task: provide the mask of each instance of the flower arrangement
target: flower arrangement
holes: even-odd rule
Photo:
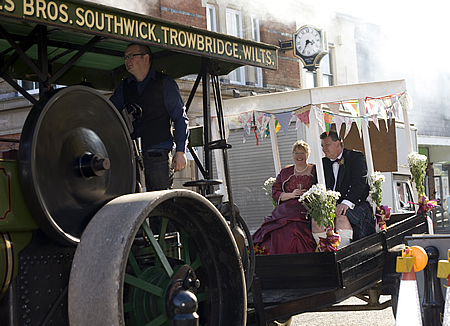
[[[272,195],[272,187],[276,179],[272,177],[269,177],[264,183],[263,187],[261,188],[265,191],[265,195],[271,200],[273,207],[279,206],[277,205],[279,204],[275,200]]]
[[[376,207],[376,213],[375,215],[377,224],[378,224],[380,230],[386,230],[386,220],[389,220],[390,218],[391,212],[389,207],[385,205],[381,205]]]
[[[326,238],[319,237],[318,251],[327,252],[336,251],[338,246],[340,245],[340,238],[339,234],[335,233],[332,227],[328,226],[326,229]]]
[[[340,193],[335,191],[330,190],[326,190],[324,185],[320,184],[315,184],[305,193],[299,198],[299,201],[302,202],[307,211],[308,215],[314,219],[320,227],[334,226],[335,211],[336,207],[336,203],[340,196]]]
[[[307,210],[307,214],[316,221],[319,227],[326,227],[326,238],[319,237],[318,251],[336,251],[340,241],[340,236],[334,232],[334,222],[336,206],[336,203],[340,196],[340,193],[332,190],[326,190],[325,186],[321,184],[317,184],[312,186],[309,190],[300,197],[299,200]]]
[[[382,195],[382,184],[385,180],[385,177],[378,171],[369,177],[369,187],[370,185],[369,195],[372,202],[378,207],[381,205]]]
[[[418,203],[414,203],[408,202],[412,204],[417,204],[419,207],[416,213],[417,214],[419,214],[423,212],[427,212],[437,206],[437,201],[435,200],[429,200],[427,196],[423,194],[424,195],[419,196]]]
[[[408,155],[408,162],[414,183],[415,183],[418,194],[419,197],[425,194],[424,186],[423,185],[425,177],[426,170],[427,164],[427,156],[416,153],[418,152],[413,152]]]
[[[255,255],[270,255],[270,253],[266,250],[265,246],[261,248],[260,244],[258,243],[259,244],[255,244],[254,247]]]
[[[376,211],[375,215],[378,226],[380,230],[386,230],[386,220],[390,220],[390,207],[383,205],[381,205],[382,195],[382,184],[385,180],[384,175],[377,171],[369,177],[369,184],[370,188],[368,201],[376,207]]]

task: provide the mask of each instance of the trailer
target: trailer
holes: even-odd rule
[[[379,233],[332,254],[324,253],[255,259],[251,243],[249,257],[242,245],[242,228],[251,242],[245,222],[234,207],[231,186],[227,189],[229,203],[220,210],[203,195],[184,189],[136,193],[136,155],[123,117],[99,90],[113,90],[125,75],[122,56],[127,45],[133,41],[152,47],[155,68],[175,78],[194,73],[198,75],[187,104],[188,109],[201,81],[202,87],[204,124],[203,128],[204,164],[196,159],[204,179],[192,183],[210,194],[211,186],[221,182],[212,178],[211,150],[221,150],[224,158],[224,180],[229,183],[226,139],[210,141],[211,92],[216,100],[217,116],[223,116],[218,76],[246,64],[273,70],[277,68],[277,47],[232,37],[121,10],[79,1],[50,1],[28,2],[6,0],[0,8],[0,76],[34,105],[23,126],[18,155],[0,161],[1,208],[0,230],[0,319],[4,325],[56,324],[61,325],[230,325],[261,324],[307,310],[317,309],[371,287],[381,279],[388,254],[407,234],[427,232],[423,216],[414,216]],[[282,300],[275,299],[271,292],[275,278],[272,271],[283,265],[291,266],[291,261],[313,269],[319,261],[333,272],[327,283],[316,282],[317,287],[306,296],[289,298],[282,284]],[[30,80],[40,82],[38,99],[24,90],[15,80]],[[290,292],[298,292],[305,284],[297,280]],[[72,86],[52,90],[55,84]],[[308,305],[304,305],[312,294],[316,298]],[[94,89],[79,82],[94,84]]]

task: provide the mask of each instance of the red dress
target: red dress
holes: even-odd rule
[[[252,237],[254,244],[259,244],[260,248],[264,248],[270,254],[282,254],[297,253],[314,252],[317,246],[310,229],[309,221],[306,217],[306,210],[302,204],[296,199],[291,199],[282,202],[274,209],[271,216],[265,217],[265,221]],[[273,192],[274,198],[278,200],[282,192],[293,192],[294,189],[299,188],[308,190],[313,184],[315,169],[314,165],[309,175],[294,175],[294,166],[289,166],[281,171],[277,177],[277,181],[273,184]]]

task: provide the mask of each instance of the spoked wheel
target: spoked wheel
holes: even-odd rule
[[[179,319],[195,319],[198,313],[200,325],[246,325],[246,299],[244,275],[237,248],[226,222],[214,206],[202,196],[187,190],[170,190],[121,196],[111,201],[96,214],[84,232],[74,258],[69,285],[69,318],[71,326],[100,325],[171,325],[171,321]]]

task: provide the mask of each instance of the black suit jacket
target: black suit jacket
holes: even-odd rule
[[[363,152],[345,149],[343,151],[344,163],[339,166],[338,178],[335,191],[341,192],[341,196],[338,201],[339,204],[345,199],[350,201],[356,205],[360,203],[364,203],[369,193],[369,187],[367,175],[367,166]],[[325,177],[325,181],[327,189],[333,189],[335,179],[332,168],[332,164],[329,159],[324,157],[323,160],[323,164]]]

